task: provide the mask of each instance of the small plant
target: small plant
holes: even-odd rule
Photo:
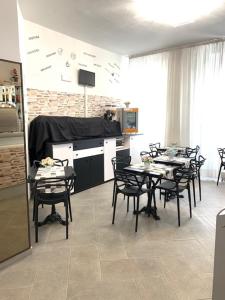
[[[153,162],[153,158],[148,155],[144,155],[143,157],[142,155],[142,162],[147,163],[152,163]]]

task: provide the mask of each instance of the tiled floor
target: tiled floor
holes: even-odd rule
[[[189,219],[186,200],[182,198],[181,211],[181,227],[177,228],[176,202],[172,201],[168,203],[165,210],[162,204],[158,199],[158,210],[161,220],[156,221],[141,214],[138,233],[134,232],[135,221],[132,212],[126,214],[126,201],[120,198],[118,204],[115,225],[111,226],[112,213],[111,200],[112,182],[105,184],[78,194],[72,197],[73,214],[74,220],[69,227],[69,240],[65,240],[65,227],[57,224],[45,225],[39,229],[40,239],[38,244],[33,243],[33,254],[0,272],[0,300],[45,300],[49,299],[60,300],[104,300],[118,299],[125,300],[151,299],[162,300],[184,300],[211,299],[215,227],[216,213],[225,206],[225,185],[221,184],[218,188],[215,183],[209,182],[203,184],[203,202],[197,201],[197,207],[193,209],[193,218]],[[40,209],[42,216],[48,214],[49,208]],[[56,209],[63,214],[64,208],[61,206]],[[143,196],[142,203],[147,202]],[[33,224],[30,230],[33,234]]]

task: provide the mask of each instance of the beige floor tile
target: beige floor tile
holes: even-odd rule
[[[94,280],[96,281],[101,280],[101,273],[99,260],[97,261],[95,260],[83,262],[78,262],[76,258],[71,258],[69,272],[69,280],[74,281],[85,281],[83,280],[89,281]]]
[[[3,300],[30,300],[31,289],[33,289],[30,287],[28,288],[24,288],[6,289],[0,289],[0,299]]]
[[[48,299],[61,300],[66,300],[67,296],[67,284],[60,284],[60,281],[54,281],[49,282],[39,281],[35,283],[32,290],[30,299],[33,300],[44,300]]]

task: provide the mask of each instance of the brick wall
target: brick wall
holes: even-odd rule
[[[46,91],[34,89],[27,89],[28,101],[28,109],[29,121],[39,115],[50,115],[65,116],[80,117],[84,117],[84,96],[80,94],[69,94],[61,92]],[[111,98],[109,97],[88,95],[88,100],[87,104],[88,110],[88,117],[98,117],[103,115],[105,111],[106,105],[115,105],[119,106],[123,104],[123,100]]]
[[[3,188],[20,184],[25,182],[25,164],[24,151],[24,147],[22,146],[14,146],[10,147],[10,145],[8,148],[2,147],[0,149],[1,149],[0,154],[0,188]]]

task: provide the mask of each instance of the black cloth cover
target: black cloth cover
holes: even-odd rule
[[[122,135],[121,130],[120,123],[116,121],[110,121],[99,117],[87,118],[64,117],[58,116],[38,116],[30,122],[29,135],[29,149],[30,163],[32,164],[34,160],[40,160],[44,157],[45,153],[45,146],[47,142],[63,142],[72,141],[80,139],[121,136]]]

